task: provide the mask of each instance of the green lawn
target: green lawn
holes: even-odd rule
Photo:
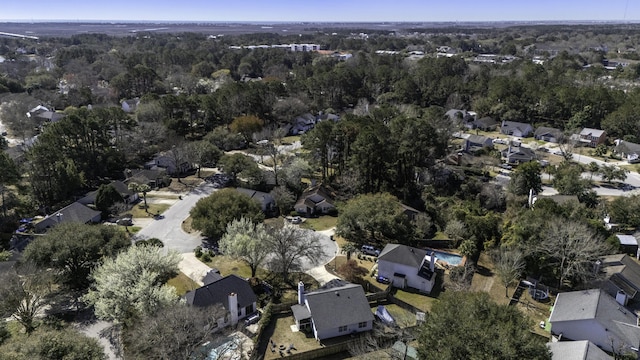
[[[132,218],[143,218],[152,216],[156,214],[161,214],[168,209],[172,205],[166,204],[148,204],[148,212],[145,211],[143,202],[139,203],[130,210],[126,212],[132,214]]]
[[[183,273],[181,271],[178,275],[168,281],[167,284],[174,287],[176,289],[176,293],[181,297],[189,291],[196,289],[201,286],[195,282]]]
[[[327,230],[331,228],[336,226],[337,222],[337,217],[325,215],[317,218],[308,218],[300,225],[302,228],[309,229],[317,231]]]
[[[407,292],[398,288],[394,296],[395,297],[427,313],[438,300],[437,298],[416,293],[412,292]]]
[[[288,145],[286,144],[292,144],[296,141],[300,141],[301,137],[298,135],[294,136],[289,136],[282,138],[282,144]]]

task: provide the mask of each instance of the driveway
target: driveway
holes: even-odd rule
[[[211,183],[205,182],[194,189],[184,196],[163,213],[161,218],[156,219],[152,221],[138,232],[138,235],[143,238],[157,238],[163,241],[166,249],[172,249],[182,253],[192,252],[194,248],[200,245],[202,237],[199,235],[188,234],[182,230],[182,224],[189,216],[189,212],[195,205],[197,201],[211,194],[216,190]]]

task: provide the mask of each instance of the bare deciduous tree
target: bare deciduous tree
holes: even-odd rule
[[[523,253],[518,250],[509,250],[501,249],[493,254],[494,256],[495,271],[500,278],[505,288],[505,296],[508,297],[508,287],[515,281],[519,279],[525,266],[524,257]]]
[[[265,245],[269,247],[273,253],[270,262],[271,269],[281,274],[284,282],[288,282],[290,272],[301,269],[303,258],[305,258],[312,263],[317,263],[320,258],[324,255],[324,250],[315,233],[300,228],[286,223],[283,227],[279,228],[274,227],[270,229],[270,234],[265,241]]]
[[[608,250],[608,246],[601,237],[588,227],[581,223],[573,221],[561,220],[556,219],[550,222],[547,227],[545,232],[542,236],[542,242],[536,247],[536,252],[544,256],[547,262],[548,266],[552,266],[558,277],[558,285],[561,289],[567,281],[572,281],[582,282],[593,276],[593,262],[599,257],[605,254]]]

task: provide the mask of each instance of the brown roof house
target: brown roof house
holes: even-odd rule
[[[294,207],[297,213],[308,216],[310,215],[327,214],[335,211],[336,205],[335,207],[334,193],[331,189],[323,185],[316,185],[306,190],[298,200]]]

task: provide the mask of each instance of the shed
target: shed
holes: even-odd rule
[[[638,256],[638,243],[636,238],[632,235],[616,234],[616,236],[620,243],[621,249],[624,253],[631,254],[634,256]]]

